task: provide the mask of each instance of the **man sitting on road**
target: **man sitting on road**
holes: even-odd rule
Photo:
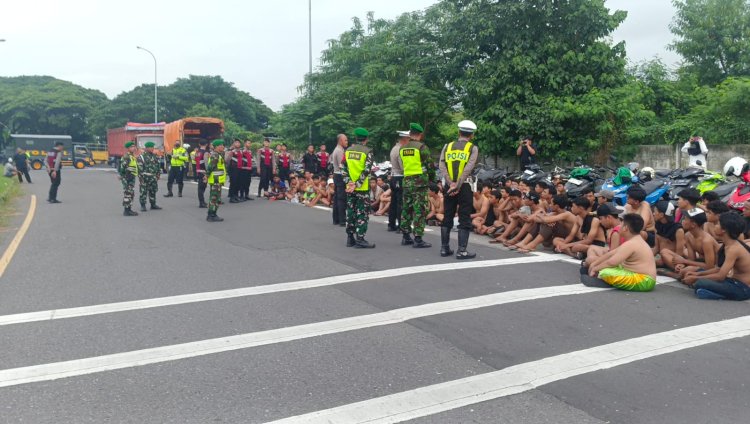
[[[551,214],[543,215],[535,215],[534,220],[540,224],[536,233],[527,235],[522,242],[518,244],[518,251],[522,253],[527,253],[536,250],[539,244],[543,242],[546,247],[551,247],[556,240],[559,243],[568,243],[573,240],[577,231],[577,227],[578,223],[575,215],[567,210],[569,202],[566,196],[561,196],[557,195],[552,198],[552,210]]]
[[[651,291],[656,285],[656,268],[653,254],[649,246],[640,235],[644,225],[643,219],[639,214],[631,213],[624,215],[620,233],[625,241],[622,245],[599,258],[588,269],[589,273],[581,275],[581,282],[587,286],[598,287],[611,287],[631,291]]]
[[[545,211],[540,207],[540,196],[534,192],[528,193],[523,201],[524,206],[515,214],[515,218],[512,218],[511,227],[515,221],[516,226],[522,225],[520,231],[511,239],[504,244],[512,250],[516,249],[520,246],[517,245],[526,235],[537,231],[540,224],[535,221],[535,215],[543,215]]]
[[[612,203],[600,205],[596,213],[601,226],[607,233],[607,246],[603,247],[594,245],[590,246],[587,252],[587,256],[584,262],[584,268],[589,266],[606,253],[619,247],[622,243],[620,231],[619,211]]]
[[[696,267],[693,269],[711,269],[716,266],[717,254],[719,247],[718,242],[703,229],[707,219],[706,213],[701,209],[696,208],[687,212],[683,220],[682,225],[686,233],[686,252],[681,253],[664,250],[662,254],[665,264],[670,265],[672,269],[679,273],[687,267]],[[667,274],[672,277],[679,278],[679,275]]]
[[[655,222],[650,204],[645,201],[647,194],[641,186],[633,185],[627,191],[627,204],[625,207],[625,214],[635,213],[640,215],[644,222],[642,236],[649,246],[653,248],[656,242],[656,233]]]
[[[720,238],[717,231],[719,224],[719,218],[722,213],[731,211],[727,204],[719,200],[708,203],[705,207],[707,222],[704,226],[704,230],[715,239],[719,240]]]
[[[481,230],[484,226],[485,221],[490,208],[490,201],[483,193],[485,187],[483,183],[478,182],[476,187],[476,192],[473,193],[473,201],[474,213],[469,216],[471,217],[474,230],[477,234],[481,234]]]
[[[564,253],[578,259],[583,259],[590,246],[606,247],[606,234],[604,228],[601,227],[599,219],[589,213],[591,206],[591,202],[586,197],[580,197],[573,200],[572,213],[576,215],[578,234],[574,235],[577,241],[571,241],[557,240],[555,244],[555,250],[560,253]]]
[[[741,216],[733,212],[725,212],[719,218],[719,232],[724,245],[721,249],[724,254],[723,261],[719,260],[718,267],[707,271],[690,273],[684,278],[683,282],[693,287],[697,296],[702,299],[720,299],[744,301],[750,299],[750,285],[746,282],[750,282],[750,248],[739,239],[745,229],[745,222]]]
[[[695,209],[700,201],[700,195],[699,190],[687,188],[689,189],[684,189],[678,193],[678,197],[677,204],[678,209],[675,215],[675,222],[681,222],[683,217],[686,212],[690,210]]]
[[[657,267],[665,266],[670,269],[674,269],[674,265],[671,261],[676,252],[684,252],[685,244],[685,231],[680,223],[674,222],[674,217],[675,207],[670,201],[660,201],[654,206],[653,211],[655,221],[656,235],[656,242],[653,250],[655,257],[658,255],[656,261]],[[664,261],[666,257],[669,261]],[[685,253],[676,253],[680,255]]]
[[[522,205],[522,194],[519,190],[511,189],[508,195],[508,200],[504,211],[508,223],[504,231],[493,240],[489,243],[504,243],[511,237],[518,226],[517,214]]]

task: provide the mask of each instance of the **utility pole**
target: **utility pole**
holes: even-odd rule
[[[312,59],[312,0],[308,0],[308,29],[309,31],[308,36],[309,58],[309,69],[308,78],[311,78],[313,70]],[[312,144],[312,123],[310,122],[308,126],[308,135],[309,143]]]
[[[149,50],[143,47],[137,46],[137,50],[138,49],[145,51],[151,55],[154,61],[154,123],[158,123],[158,94],[157,65],[157,61],[155,55]]]

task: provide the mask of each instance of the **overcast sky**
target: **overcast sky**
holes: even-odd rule
[[[0,43],[0,76],[49,75],[102,91],[111,98],[140,84],[153,82],[153,61],[147,53],[136,49],[137,44],[149,49],[157,56],[159,85],[166,85],[181,77],[191,75],[220,75],[276,110],[297,98],[297,90],[308,68],[308,0],[215,0],[209,2],[190,0],[131,0],[127,2],[106,0],[4,0],[0,37],[7,42]],[[668,28],[674,12],[670,0],[607,0],[609,8],[629,11],[627,19],[614,35],[615,41],[625,40],[630,61],[640,61],[659,56],[669,64],[675,64],[679,58],[665,47],[673,40]],[[404,12],[422,9],[434,4],[435,0],[313,0],[313,52],[314,64],[328,41],[351,27],[352,16],[364,17],[368,11],[374,11],[377,17],[392,18]]]

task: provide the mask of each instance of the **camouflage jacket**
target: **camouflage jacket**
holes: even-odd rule
[[[143,152],[138,158],[139,168],[139,176],[153,177],[155,178],[159,176],[161,172],[160,158],[156,154],[147,152]]]

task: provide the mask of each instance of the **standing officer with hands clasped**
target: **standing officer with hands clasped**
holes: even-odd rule
[[[142,212],[147,211],[146,206],[146,199],[150,200],[151,210],[159,210],[162,208],[156,205],[156,195],[158,188],[158,180],[160,179],[161,169],[159,158],[154,152],[155,143],[151,142],[146,142],[144,146],[145,150],[138,159],[140,171],[139,175],[140,181],[139,190],[140,188],[140,203]]]
[[[415,248],[428,248],[432,245],[422,239],[426,222],[426,217],[429,211],[428,188],[434,172],[429,150],[422,140],[424,131],[421,125],[414,123],[410,123],[410,141],[402,146],[399,153],[404,175],[403,184],[403,204],[400,225],[402,233],[402,245],[411,245]],[[415,237],[411,238],[412,229]]]
[[[124,208],[123,216],[136,216],[139,214],[131,209],[134,195],[134,188],[136,179],[138,176],[138,163],[135,156],[136,148],[135,143],[131,141],[125,143],[124,147],[127,149],[127,153],[122,157],[118,171],[119,177],[117,177],[121,180],[123,191],[123,200],[122,204]]]
[[[225,152],[224,140],[218,139],[212,142],[213,150],[208,159],[206,165],[206,174],[205,178],[210,188],[210,196],[208,210],[207,221],[212,222],[220,222],[224,219],[217,216],[217,212],[222,188],[226,180],[226,170],[224,154]]]
[[[172,187],[176,180],[178,187],[178,197],[182,197],[184,172],[184,168],[189,159],[187,151],[182,145],[180,140],[177,140],[173,149],[170,163],[171,167],[168,176],[167,187],[168,193],[163,196],[166,197],[173,197]]]
[[[365,128],[356,128],[354,132],[356,143],[349,147],[345,153],[346,160],[341,163],[342,176],[346,186],[346,219],[347,247],[364,248],[374,248],[375,246],[364,239],[368,226],[369,216],[368,211],[369,201],[368,197],[370,173],[373,161],[373,156],[370,148],[366,146],[369,133]]]
[[[477,128],[472,121],[465,120],[458,123],[459,137],[457,141],[449,143],[443,147],[440,157],[440,169],[444,179],[444,199],[445,217],[441,229],[441,248],[440,253],[443,258],[454,254],[450,247],[450,232],[453,226],[453,218],[458,208],[459,219],[458,250],[456,259],[473,259],[477,254],[467,252],[468,239],[472,228],[471,216],[473,204],[472,190],[466,178],[471,175],[478,157],[478,148],[471,141]]]

